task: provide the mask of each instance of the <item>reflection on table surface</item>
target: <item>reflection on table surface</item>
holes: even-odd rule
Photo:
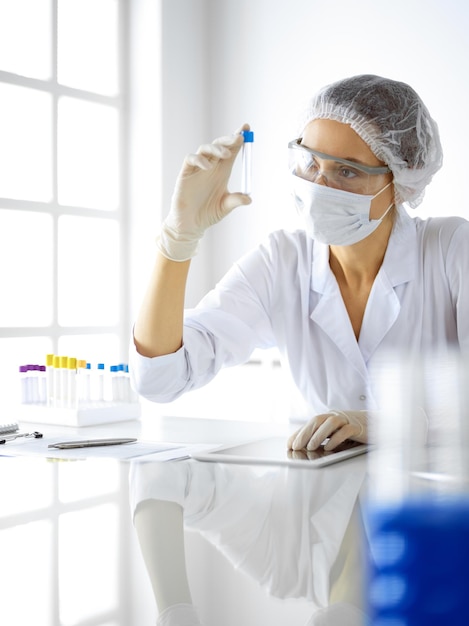
[[[186,528],[199,532],[240,572],[247,576],[271,596],[283,599],[300,599],[310,603],[310,614],[325,609],[332,602],[341,602],[363,608],[360,554],[360,520],[358,499],[365,480],[366,457],[358,457],[326,468],[312,470],[287,467],[189,461],[167,464],[147,463],[143,460],[132,463],[130,487],[132,511],[138,510],[139,505],[149,500],[178,503],[182,508]],[[160,526],[155,518],[155,533]]]
[[[51,462],[44,458],[0,458],[0,478],[1,490],[0,523],[2,551],[0,573],[0,584],[2,624],[13,626],[31,623],[49,626],[64,624],[82,624],[101,615],[103,621],[96,624],[124,624],[119,617],[127,612],[126,599],[121,597],[119,591],[125,580],[123,568],[130,555],[124,551],[122,537],[131,528],[122,513],[129,511],[125,491],[127,484],[127,469],[112,461],[73,461]]]
[[[187,530],[186,547],[189,573],[194,580],[194,593],[209,626],[224,614],[224,625],[236,624],[241,610],[243,623],[248,626],[264,614],[271,624],[281,624],[291,615],[293,623],[304,624],[315,610],[338,600],[361,604],[359,548],[356,538],[359,528],[358,500],[365,476],[366,457],[359,457],[321,470],[305,471],[289,467],[233,465],[186,460],[174,462],[117,462],[112,460],[60,461],[26,458],[0,458],[2,555],[0,586],[2,590],[2,614],[9,626],[31,623],[47,626],[93,624],[105,626],[154,625],[156,613],[132,524],[132,513],[139,502],[152,497],[181,503]],[[254,426],[249,433],[228,425],[226,441],[235,443],[273,432]],[[164,441],[183,441],[182,422],[160,426]],[[210,550],[211,558],[224,571],[213,572],[201,557],[201,550]],[[213,424],[211,443],[220,442],[221,424]],[[190,437],[185,430],[187,444],[203,439],[204,434]],[[213,586],[221,585],[217,603],[213,600]],[[239,593],[250,595],[246,602],[239,602]],[[234,602],[230,609],[226,615],[227,603]],[[135,425],[126,434],[135,434]],[[275,435],[284,428],[273,429]]]

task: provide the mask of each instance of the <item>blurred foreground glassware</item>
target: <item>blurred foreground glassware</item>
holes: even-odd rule
[[[469,589],[469,436],[469,363],[456,354],[435,354],[414,359],[389,361],[387,366],[376,372],[381,411],[371,435],[376,447],[369,456],[370,481],[365,516],[365,524],[368,542],[368,573],[367,600],[371,626],[434,626],[444,624],[461,626],[469,624],[469,607],[467,600]]]

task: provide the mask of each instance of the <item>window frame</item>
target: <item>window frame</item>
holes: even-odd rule
[[[130,89],[129,70],[130,66],[131,4],[125,0],[117,0],[118,14],[118,48],[119,80],[117,96],[107,96],[59,84],[57,80],[58,0],[50,0],[52,8],[51,17],[52,73],[50,79],[42,80],[0,70],[0,82],[52,94],[52,153],[53,191],[51,200],[47,202],[0,197],[0,209],[47,215],[51,217],[53,226],[53,294],[52,319],[49,325],[0,327],[0,339],[43,338],[50,340],[54,353],[58,353],[60,337],[74,335],[95,335],[98,342],[101,334],[112,334],[118,337],[121,359],[125,360],[128,349],[130,306],[128,295],[131,275],[129,268],[130,225],[129,208],[130,198],[129,113]],[[58,305],[59,219],[64,216],[75,216],[109,220],[119,225],[120,255],[116,262],[116,271],[119,275],[118,315],[116,324],[96,326],[64,326],[59,324]],[[69,96],[85,101],[110,106],[117,110],[119,121],[118,137],[119,147],[119,202],[116,210],[96,209],[60,204],[58,200],[58,108],[60,97]],[[29,511],[10,513],[7,501],[0,517],[0,531],[22,526],[34,542],[34,522],[47,521],[51,526],[52,549],[49,561],[43,564],[45,573],[44,580],[50,577],[52,595],[48,599],[54,626],[60,625],[59,544],[59,527],[62,516],[72,512],[89,511],[101,505],[114,505],[117,524],[118,545],[115,550],[118,567],[116,595],[119,601],[108,613],[92,617],[98,623],[128,624],[132,622],[132,605],[127,592],[129,575],[132,565],[132,529],[129,515],[128,484],[128,465],[116,463],[117,483],[105,487],[100,495],[84,497],[72,502],[62,502],[59,490],[60,479],[66,468],[57,462],[50,469],[50,478],[42,485],[45,493],[51,493],[50,504],[38,508],[32,505]],[[5,459],[1,465],[6,472],[14,464],[13,482],[24,472],[33,471],[34,466],[25,459]],[[45,582],[41,580],[38,584],[40,589]]]
[[[119,359],[126,360],[130,319],[130,307],[127,296],[130,289],[129,252],[129,113],[129,24],[129,3],[124,0],[117,0],[118,20],[118,90],[115,96],[104,95],[60,84],[57,79],[58,37],[58,0],[52,0],[51,20],[52,73],[49,80],[33,78],[8,72],[0,69],[0,82],[44,92],[52,96],[52,199],[48,202],[0,197],[0,210],[12,210],[48,214],[52,220],[53,253],[52,268],[53,299],[52,306],[52,319],[49,325],[0,327],[0,338],[46,337],[51,340],[53,352],[57,354],[60,337],[74,335],[96,335],[96,339],[103,334],[117,336],[119,345]],[[63,216],[76,216],[102,219],[116,222],[119,228],[119,241],[120,255],[116,262],[116,271],[119,277],[118,318],[116,324],[104,325],[82,325],[66,326],[59,324],[58,309],[58,274],[59,220]],[[65,96],[76,98],[83,101],[107,105],[115,109],[119,118],[118,135],[119,155],[118,159],[119,185],[118,193],[119,201],[116,210],[96,209],[60,204],[58,200],[58,110],[60,98]]]

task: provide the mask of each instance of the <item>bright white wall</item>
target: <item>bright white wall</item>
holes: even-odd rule
[[[132,267],[131,314],[134,319],[152,264],[155,247],[154,243],[160,222],[169,209],[173,187],[184,156],[211,137],[209,124],[211,104],[209,80],[210,72],[209,53],[208,0],[132,0],[132,40],[130,64],[131,98],[130,103],[131,125],[131,186],[130,199],[132,210],[131,227]],[[208,259],[206,246],[192,263],[191,274],[196,278],[188,283],[187,302],[192,304],[198,301],[210,285],[205,276]]]
[[[469,92],[466,67],[469,56],[469,4],[458,0],[393,0],[392,4],[371,0],[320,0],[154,0],[155,6],[162,2],[162,69],[161,148],[162,160],[160,202],[149,210],[146,237],[153,237],[158,208],[165,215],[169,203],[172,187],[184,154],[197,148],[200,143],[234,130],[245,121],[250,122],[256,134],[254,160],[253,205],[240,209],[212,230],[204,242],[203,252],[194,264],[187,301],[190,306],[223,274],[232,262],[274,228],[295,226],[296,222],[290,203],[286,170],[286,144],[295,134],[297,114],[302,103],[321,86],[342,77],[359,73],[376,73],[407,82],[416,89],[439,124],[445,155],[444,168],[429,187],[424,204],[418,211],[420,215],[457,214],[469,217],[464,191],[466,147],[466,113],[469,109]],[[233,189],[239,181],[239,171],[233,174]]]

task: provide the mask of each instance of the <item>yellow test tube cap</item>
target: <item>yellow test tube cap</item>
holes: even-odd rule
[[[56,368],[60,368],[60,356],[54,355],[53,360],[53,367]]]
[[[46,354],[46,365],[47,367],[51,367],[53,366],[54,358],[54,354]]]
[[[77,367],[77,359],[74,357],[68,357],[67,362],[67,368],[70,369],[76,369]]]

